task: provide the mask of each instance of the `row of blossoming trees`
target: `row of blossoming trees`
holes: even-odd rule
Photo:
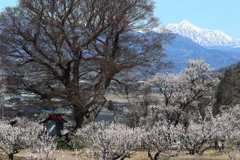
[[[203,154],[205,150],[214,146],[215,142],[221,141],[227,144],[227,142],[234,142],[237,148],[240,142],[239,139],[239,119],[240,107],[236,106],[216,117],[209,117],[203,120],[199,120],[198,123],[191,121],[187,128],[183,125],[180,124],[176,126],[170,125],[165,121],[157,122],[151,127],[147,124],[140,127],[133,128],[122,124],[115,124],[107,125],[104,123],[92,123],[78,130],[75,136],[81,138],[76,138],[72,139],[71,144],[76,149],[84,149],[86,152],[87,159],[95,159],[112,160],[130,158],[132,154],[142,148],[148,149],[148,157],[152,160],[156,160],[163,156],[171,157],[179,155],[183,149],[187,149],[190,154],[198,153],[199,154]],[[9,125],[8,121],[1,120],[0,141],[0,147],[9,157],[9,159],[13,159],[13,155],[20,152],[23,148],[27,154],[27,158],[32,159],[50,159],[49,157],[56,152],[56,144],[55,137],[50,137],[41,133],[42,129],[37,123],[31,122],[23,123],[27,121],[18,118],[18,125],[14,126]],[[172,150],[172,140],[178,140],[182,143],[177,146],[177,150]],[[83,144],[84,148],[76,148],[80,143]],[[147,120],[151,121],[151,117]]]
[[[148,157],[152,160],[156,160],[162,157],[171,157],[178,156],[184,150],[188,150],[190,154],[203,154],[207,149],[216,147],[215,142],[222,142],[226,145],[230,142],[234,142],[236,150],[239,144],[239,117],[240,106],[236,106],[216,117],[209,117],[206,119],[199,120],[198,123],[191,121],[187,128],[183,125],[170,125],[166,122],[157,122],[153,127],[149,127],[149,125],[144,125],[140,127],[132,128],[122,124],[118,124],[106,125],[102,123],[100,124],[93,123],[80,130],[78,130],[77,135],[81,135],[85,144],[87,144],[89,158],[96,159],[112,160],[130,158],[134,151],[137,151],[144,146],[148,151]],[[177,140],[181,143],[173,148],[173,140]]]
[[[151,160],[156,160],[164,156],[171,157],[178,156],[183,150],[187,150],[191,154],[203,154],[207,149],[216,147],[216,142],[220,142],[226,145],[230,142],[236,145],[232,153],[237,153],[240,142],[239,122],[240,112],[240,106],[236,105],[228,108],[216,116],[212,116],[212,105],[214,101],[214,89],[219,83],[218,74],[206,64],[204,60],[189,60],[187,68],[183,69],[181,73],[177,75],[171,74],[158,74],[153,78],[146,81],[140,88],[144,93],[143,101],[150,101],[149,96],[154,89],[155,95],[160,94],[161,96],[153,114],[143,113],[143,111],[149,111],[142,106],[138,106],[134,109],[129,109],[128,112],[129,119],[134,121],[134,126],[128,126],[124,124],[114,124],[108,125],[104,123],[91,123],[76,131],[69,144],[79,151],[84,149],[85,159],[95,159],[112,160],[130,158],[137,151],[143,148],[149,150],[146,153]],[[23,119],[18,119],[17,125],[10,125],[9,121],[5,120],[1,120],[0,141],[0,149],[7,154],[9,159],[13,159],[13,155],[19,152],[23,149],[28,152],[28,158],[33,159],[50,159],[50,155],[56,151],[56,137],[50,137],[42,133],[43,129],[38,123],[27,121]],[[173,150],[173,140],[181,142]],[[229,158],[234,159],[236,154],[229,154]],[[140,117],[135,119],[131,119],[131,117]]]

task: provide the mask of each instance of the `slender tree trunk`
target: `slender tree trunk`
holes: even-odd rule
[[[190,155],[194,155],[195,153],[195,149],[191,149],[189,152]]]
[[[194,155],[196,151],[196,146],[194,144],[193,148],[191,148],[189,149],[189,153],[190,155]]]
[[[218,142],[217,139],[214,143],[214,148],[218,148]]]
[[[159,151],[156,152],[154,156],[154,158],[152,155],[149,149],[148,153],[148,157],[152,160],[158,160],[160,153]]]
[[[9,160],[14,160],[14,154],[11,153],[9,154],[8,155]]]
[[[175,120],[174,126],[177,126],[179,123],[179,119],[181,115],[182,114],[177,113],[176,117],[174,118]]]

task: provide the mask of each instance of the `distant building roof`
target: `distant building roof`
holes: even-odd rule
[[[48,121],[51,120],[57,123],[61,123],[68,122],[62,118],[60,114],[49,114],[49,117],[43,121],[38,124],[45,123]]]
[[[42,112],[54,113],[54,110],[42,110]]]
[[[9,117],[23,116],[23,114],[21,112],[12,110],[13,111],[5,111],[3,112],[4,116]]]
[[[113,116],[115,113],[114,112],[109,110],[106,108],[102,108],[98,115],[106,115]]]
[[[65,107],[60,107],[56,109],[55,109],[54,113],[57,114],[65,114],[69,115],[73,113],[73,108],[69,106]]]
[[[42,113],[42,111],[40,110],[28,110],[24,112],[33,112]]]
[[[26,106],[20,106],[16,108],[19,110],[26,110],[30,109]]]
[[[113,122],[114,118],[114,116],[112,115],[98,115],[96,121],[99,122],[104,122],[102,121],[107,122],[110,124]]]
[[[120,119],[119,122],[131,122],[127,119]]]
[[[38,116],[43,112],[39,110],[27,110],[22,112],[24,116],[31,117],[37,117]]]
[[[13,104],[4,104],[5,107],[13,107]]]

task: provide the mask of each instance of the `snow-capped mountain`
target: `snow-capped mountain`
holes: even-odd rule
[[[168,71],[175,73],[179,73],[182,69],[186,67],[187,59],[205,59],[208,64],[217,70],[231,65],[240,61],[240,39],[235,39],[228,35],[227,35],[221,31],[206,29],[202,29],[195,26],[185,20],[179,24],[170,24],[166,27],[175,34],[170,35],[174,38],[171,44],[165,44],[163,47],[168,57],[164,60],[173,62],[173,68]],[[135,31],[141,34],[144,34],[149,31],[157,34],[160,33],[164,33],[167,31],[162,27],[157,27],[152,29],[146,29]]]
[[[175,33],[187,37],[191,39],[195,42],[203,46],[229,46],[233,47],[236,46],[240,46],[240,39],[236,39],[226,34],[219,30],[203,29],[197,27],[192,24],[186,20],[185,20],[178,24],[169,24],[165,26],[166,28]],[[154,28],[151,30],[158,32],[160,31],[160,28],[156,27],[158,28]]]

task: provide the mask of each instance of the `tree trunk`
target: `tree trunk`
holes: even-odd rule
[[[160,152],[157,152],[154,157],[154,160],[158,160]]]
[[[189,152],[190,155],[194,155],[195,153],[195,149],[190,149]]]
[[[85,124],[96,120],[98,114],[103,106],[106,102],[107,101],[105,97],[102,95],[97,95],[94,100],[94,101],[88,108],[87,112],[85,114],[83,123]]]
[[[148,153],[148,157],[152,160],[158,160],[160,153],[159,151],[156,152],[154,156],[154,158],[152,155],[149,149]]]
[[[148,157],[152,160],[154,160],[151,154],[150,149],[148,152]]]
[[[9,154],[8,155],[9,160],[14,160],[14,154],[11,153]]]
[[[217,139],[214,143],[214,148],[216,148],[217,150],[218,146],[218,142]]]
[[[101,80],[95,85],[95,89],[93,98],[90,103],[85,106],[81,104],[78,104],[82,106],[73,105],[74,107],[74,116],[76,121],[76,125],[73,131],[74,131],[78,128],[80,128],[86,124],[90,123],[91,122],[95,122],[98,114],[103,106],[106,102],[107,101],[105,97],[104,97],[106,90],[106,89],[110,84],[110,80],[109,76],[105,75],[106,76],[102,76]]]
[[[95,122],[98,114],[100,111],[102,107],[106,102],[107,101],[105,97],[101,95],[99,95],[99,98],[95,99],[97,100],[90,104],[89,105],[88,107],[84,107],[74,106],[74,116],[76,124],[75,128],[72,130],[74,131],[78,128],[80,128],[87,124],[91,122]]]

